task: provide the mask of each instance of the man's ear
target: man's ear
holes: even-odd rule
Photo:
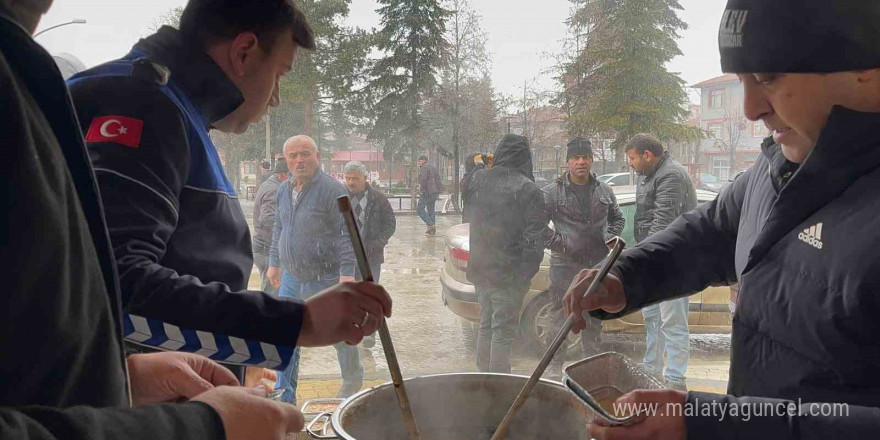
[[[244,32],[237,35],[230,45],[229,50],[230,64],[233,74],[239,77],[245,76],[249,69],[249,65],[256,60],[257,51],[260,50],[257,36],[251,32]]]

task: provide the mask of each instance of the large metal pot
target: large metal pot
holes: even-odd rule
[[[420,430],[422,440],[488,440],[527,380],[525,376],[479,373],[462,373],[424,376],[405,380],[406,389]],[[388,383],[359,393],[346,400],[332,415],[319,416],[309,427],[309,433],[316,438],[342,438],[346,440],[407,440],[408,436],[398,405],[392,384]],[[541,380],[511,425],[507,440],[533,440],[586,439],[587,409],[580,403],[559,383]],[[313,426],[331,417],[333,431],[337,436],[327,436],[314,432]]]

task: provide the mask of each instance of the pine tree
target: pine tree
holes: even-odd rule
[[[422,126],[422,109],[425,99],[433,93],[437,84],[437,71],[444,66],[447,46],[444,36],[449,12],[441,6],[438,0],[378,0],[382,6],[377,11],[381,18],[381,28],[376,37],[376,46],[383,56],[376,61],[371,70],[369,92],[376,100],[373,110],[376,119],[369,138],[385,141],[386,156],[401,159],[405,145],[409,143],[409,157],[411,161],[412,197],[415,202],[415,178],[418,174],[416,160]]]
[[[353,131],[364,106],[364,95],[357,91],[366,83],[367,65],[367,54],[372,43],[372,36],[362,29],[346,27],[340,24],[349,13],[350,0],[299,0],[296,5],[302,10],[315,34],[317,50],[313,52],[298,50],[294,69],[282,79],[281,88],[282,107],[272,111],[273,134],[277,133],[282,139],[272,144],[280,144],[295,131],[314,137],[321,148],[326,150],[330,140],[323,138],[326,133],[331,132],[335,135],[332,147],[341,148],[346,134]]]
[[[684,125],[688,114],[685,84],[678,74],[667,70],[666,65],[670,60],[681,53],[677,43],[680,31],[688,27],[677,15],[682,8],[677,0],[572,0],[573,12],[568,23],[575,43],[575,54],[564,63],[560,79],[565,90],[561,96],[569,114],[568,124],[570,135],[614,137],[618,163],[622,157],[622,147],[632,135],[646,131],[664,140],[692,140],[701,136],[698,129]]]

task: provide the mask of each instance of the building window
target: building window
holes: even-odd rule
[[[729,181],[730,162],[729,157],[726,156],[722,157],[713,157],[713,169],[715,176],[717,176],[719,181],[724,182]]]
[[[752,122],[752,136],[758,138],[764,138],[770,135],[769,131],[766,127],[762,122]]]
[[[709,103],[709,108],[719,108],[723,107],[724,103],[724,99],[725,91],[724,89],[717,89],[710,92]]]
[[[256,164],[254,163],[245,163],[245,174],[256,174]]]
[[[712,137],[712,138],[717,139],[722,139],[723,133],[723,124],[716,122],[710,122],[707,127],[707,129]]]

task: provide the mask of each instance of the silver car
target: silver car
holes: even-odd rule
[[[469,255],[469,224],[460,224],[449,229],[445,238],[446,249],[444,269],[440,276],[442,301],[447,308],[461,318],[467,334],[475,335],[475,323],[479,323],[480,309],[473,285],[465,279]],[[550,339],[550,322],[549,277],[550,251],[545,249],[545,256],[538,273],[532,280],[530,289],[525,298],[521,310],[519,327],[522,342],[540,354],[544,352]],[[689,326],[691,333],[729,333],[731,329],[729,303],[731,295],[729,287],[710,287],[690,297]],[[629,246],[634,245],[633,222],[635,210],[635,194],[632,187],[615,187],[614,190],[627,223],[621,235]],[[644,333],[644,327],[641,313],[634,313],[621,318],[603,322],[603,332]],[[697,190],[698,204],[712,200],[718,195],[712,192]],[[568,341],[568,349],[575,348],[579,337],[571,335]]]

